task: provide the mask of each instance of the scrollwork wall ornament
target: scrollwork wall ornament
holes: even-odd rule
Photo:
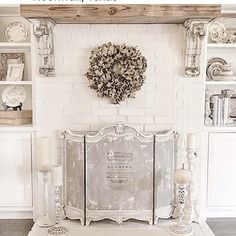
[[[185,21],[184,26],[186,28],[187,44],[186,52],[185,69],[185,75],[191,77],[196,77],[200,75],[200,70],[201,72],[200,65],[200,61],[203,41],[206,35],[206,28],[208,21],[209,20],[203,19],[187,19],[189,20]]]
[[[53,31],[55,24],[51,19],[43,18],[41,19],[30,19],[33,25],[33,32],[36,39],[38,50],[38,75],[44,77],[54,77],[55,75],[55,65],[54,44],[54,38]]]
[[[210,23],[209,28],[209,32],[211,40],[215,43],[224,43],[231,44],[236,43],[236,32],[235,30],[231,31],[227,31],[226,27],[225,27],[224,23],[220,22],[225,19],[223,18],[217,18]]]
[[[109,42],[98,47],[92,50],[90,58],[90,67],[86,75],[89,81],[89,87],[97,92],[98,97],[105,97],[113,104],[118,104],[123,101],[127,98],[134,98],[137,91],[140,90],[146,78],[144,74],[146,70],[147,66],[147,60],[136,47],[123,45],[119,45],[113,44]]]

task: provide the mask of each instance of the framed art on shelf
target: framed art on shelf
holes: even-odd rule
[[[8,69],[8,65],[11,64],[24,64],[25,58],[25,57],[24,53],[0,53],[0,79],[1,81],[6,80]]]
[[[8,68],[7,73],[6,81],[20,81],[22,80],[24,65],[23,63],[18,63],[20,64],[8,64]]]

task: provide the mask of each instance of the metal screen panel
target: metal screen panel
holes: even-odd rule
[[[64,186],[64,208],[66,216],[71,219],[80,219],[82,224],[84,224],[84,135],[75,135],[69,131],[68,131],[64,133],[65,135],[65,149],[64,172],[65,179]]]
[[[153,219],[152,215],[153,211],[153,135],[145,136],[134,129],[124,126],[120,131],[115,125],[101,130],[96,136],[86,136],[86,221],[88,225],[91,221],[95,221],[107,218],[116,221],[120,223],[125,220],[132,218],[147,221],[151,224]]]
[[[172,131],[162,134],[156,134],[155,137],[155,176],[154,183],[155,187],[154,210],[154,223],[157,223],[158,218],[168,218],[172,216],[174,208],[174,187],[175,189],[174,181],[174,177],[176,162],[176,142],[177,134]]]

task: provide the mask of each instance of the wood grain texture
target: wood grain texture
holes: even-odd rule
[[[111,5],[87,5],[83,4],[77,5],[71,5],[67,4],[63,5],[40,5],[33,4],[29,5],[21,5],[21,15],[26,18],[39,18],[43,17],[52,18],[57,23],[183,23],[188,18],[212,18],[219,17],[221,13],[221,5],[183,5],[179,5],[171,4],[167,5],[163,4],[153,4]]]

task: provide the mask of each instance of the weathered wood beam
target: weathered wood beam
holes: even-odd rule
[[[179,5],[171,4],[167,5],[163,4],[147,4],[113,5],[93,5],[87,4],[73,5],[66,4],[60,5],[39,5],[34,4],[30,5],[21,5],[21,15],[26,18],[52,18],[57,23],[183,23],[188,18],[213,18],[221,16],[221,5],[212,4],[210,5],[203,4],[193,5]]]

